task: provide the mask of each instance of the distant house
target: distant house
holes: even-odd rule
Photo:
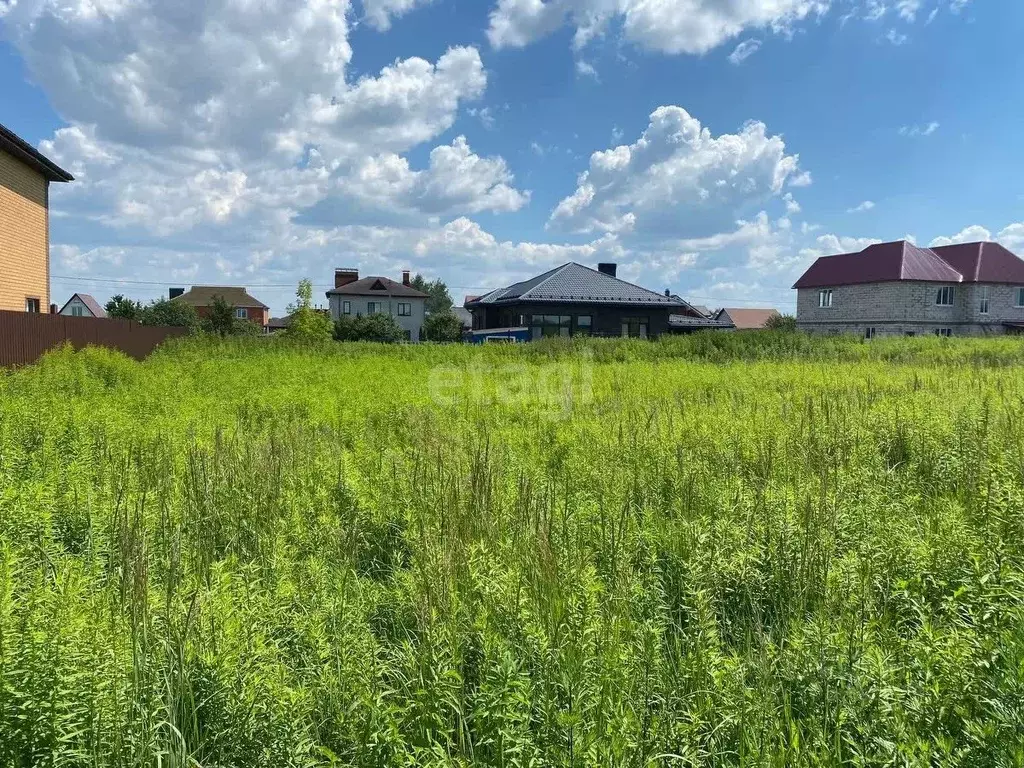
[[[190,290],[170,289],[170,300],[189,304],[195,307],[200,317],[207,317],[216,297],[221,296],[233,309],[237,318],[250,321],[264,328],[267,324],[269,317],[269,307],[250,295],[244,287],[214,286],[193,286]]]
[[[574,262],[569,262],[537,276],[468,300],[464,306],[473,316],[473,336],[480,340],[497,340],[504,334],[515,340],[531,340],[549,336],[585,335],[647,338],[659,336],[669,331],[671,315],[698,314],[687,303],[677,298],[652,291],[617,278],[615,263],[602,263],[596,270]]]
[[[104,318],[107,316],[105,311],[92,296],[87,294],[75,293],[65,304],[59,311],[59,314],[69,316],[99,318]]]
[[[402,282],[397,282],[385,277],[373,276],[360,279],[357,269],[339,268],[335,270],[335,288],[327,292],[332,320],[337,321],[343,317],[354,317],[381,313],[391,315],[406,334],[408,340],[415,342],[420,340],[425,314],[425,305],[428,295],[412,287],[409,270],[403,271]]]
[[[775,308],[721,308],[715,315],[715,319],[721,322],[726,323],[735,330],[742,330],[763,329],[772,318],[781,315]]]
[[[50,311],[49,226],[49,183],[54,182],[71,182],[73,177],[4,126],[0,124],[0,263],[3,273],[0,283],[0,310],[23,311],[37,313]]]
[[[816,333],[851,333],[864,336],[933,334],[942,336],[1017,333],[1024,331],[1024,261],[996,242],[977,242],[922,249],[906,240],[872,245],[859,252],[819,257],[794,285],[797,292],[797,328]]]

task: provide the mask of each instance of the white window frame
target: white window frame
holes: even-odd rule
[[[71,308],[71,316],[80,317],[84,316],[84,308],[80,305],[73,305]]]
[[[371,315],[383,312],[382,308],[383,302],[374,302],[370,301],[372,302],[367,302],[367,315]]]
[[[986,284],[979,287],[979,314],[985,315],[989,314],[990,306],[989,288]]]
[[[938,289],[935,302],[937,306],[950,307],[954,306],[955,297],[954,286],[943,286]]]
[[[248,320],[248,312],[247,308],[241,307],[237,307],[235,310],[235,315],[236,319]]]
[[[833,289],[819,289],[819,301],[818,308],[831,308],[833,305]]]
[[[401,302],[397,304],[398,310],[398,316],[403,317],[411,317],[412,312],[411,309],[412,306],[411,303],[405,303]]]
[[[1016,300],[1015,307],[1020,308],[1024,308],[1024,286],[1018,286],[1016,289]]]
[[[864,336],[865,340],[870,340],[875,338],[876,333],[876,329],[873,327],[867,327],[865,330],[865,334]]]
[[[351,301],[342,301],[342,314],[347,315],[351,315]]]
[[[934,333],[938,336],[943,337],[950,337],[953,335],[952,328],[936,328]]]

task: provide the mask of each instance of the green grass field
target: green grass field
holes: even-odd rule
[[[723,334],[667,341],[488,347],[291,347],[264,340],[179,342],[140,365],[106,351],[56,352],[35,366],[0,377],[0,766],[268,766],[1018,766],[1024,763],[1024,344],[1016,340],[809,340],[796,335]]]

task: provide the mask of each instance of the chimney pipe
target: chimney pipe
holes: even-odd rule
[[[359,278],[359,274],[357,269],[345,268],[336,268],[335,273],[335,290],[358,280]]]
[[[598,263],[598,271],[602,273],[612,277],[616,277],[617,269],[616,263]]]
[[[666,288],[664,291],[664,295],[667,297],[671,297],[671,294],[670,289]]]
[[[403,270],[402,275],[402,282],[404,286],[411,286],[410,275],[410,270]]]
[[[172,300],[184,294],[184,288],[170,288],[168,294],[169,299]]]

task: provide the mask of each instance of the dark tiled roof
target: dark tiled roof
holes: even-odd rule
[[[848,253],[818,258],[796,283],[793,288],[806,288],[906,280],[913,281],[962,282],[962,275],[932,250],[918,247],[906,241],[874,244],[857,253]]]
[[[716,319],[727,319],[731,326],[741,330],[748,329],[763,329],[771,318],[780,314],[775,308],[723,308],[716,314]]]
[[[705,305],[691,304],[694,309],[701,314],[706,317],[710,317],[712,314],[711,310]]]
[[[53,182],[69,182],[74,180],[73,176],[40,153],[28,143],[0,123],[0,148],[28,165]]]
[[[964,282],[1002,283],[1024,284],[1024,261],[997,242],[977,242],[937,247],[930,249],[963,276]]]
[[[341,287],[327,291],[327,295],[386,296],[416,298],[427,298],[429,295],[416,289],[385,277],[370,276],[347,284]]]
[[[574,262],[569,262],[530,279],[491,292],[469,303],[474,306],[510,303],[524,301],[562,303],[566,302],[589,303],[656,305],[668,308],[681,308],[690,306],[672,297],[651,291]]]
[[[87,294],[74,293],[60,310],[61,314],[73,300],[77,297],[89,310],[93,317],[100,318],[104,318],[107,316],[105,311],[93,297]]]
[[[171,300],[178,301],[198,307],[207,307],[213,305],[214,297],[221,296],[230,306],[246,308],[255,307],[268,309],[268,306],[248,294],[244,287],[221,286],[193,286],[190,290]]]

